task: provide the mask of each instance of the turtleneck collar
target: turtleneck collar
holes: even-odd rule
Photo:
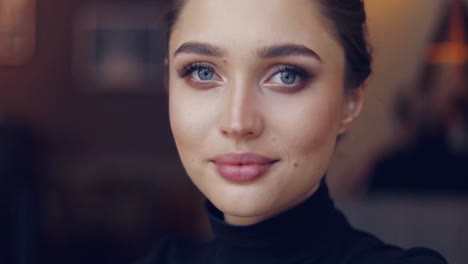
[[[270,248],[293,248],[304,247],[311,248],[322,246],[328,241],[335,239],[337,234],[340,232],[340,227],[348,225],[345,219],[335,208],[333,202],[330,197],[326,184],[323,180],[317,191],[307,199],[300,204],[274,217],[253,225],[245,226],[234,226],[229,224],[224,221],[223,213],[219,210],[210,202],[206,200],[206,210],[215,236],[214,240],[232,246],[239,248],[249,248],[253,249]]]

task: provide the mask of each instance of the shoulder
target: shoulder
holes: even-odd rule
[[[406,264],[447,264],[447,262],[443,256],[439,253],[433,250],[427,248],[417,247],[418,248],[414,248],[404,251],[403,252],[400,258],[401,260],[397,263]]]
[[[374,236],[365,232],[353,230],[345,243],[347,244],[345,253],[346,259],[343,263],[356,264],[372,264],[376,263],[385,264],[447,264],[447,262],[441,254],[431,249],[420,247],[416,247],[408,249],[403,249],[399,247],[385,243]]]

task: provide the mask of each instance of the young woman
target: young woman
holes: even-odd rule
[[[418,248],[406,251],[383,243],[371,235],[353,229],[344,217],[334,206],[323,180],[331,160],[337,141],[346,131],[361,110],[366,82],[370,72],[371,60],[365,37],[365,13],[361,0],[186,0],[175,3],[168,19],[170,33],[168,54],[170,123],[182,163],[193,182],[207,197],[206,209],[214,232],[214,240],[204,243],[161,241],[141,263],[216,263],[220,264],[329,263],[340,264],[413,263],[447,263],[440,255],[430,250]]]

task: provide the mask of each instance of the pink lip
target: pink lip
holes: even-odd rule
[[[215,165],[219,173],[223,178],[236,182],[245,182],[254,180],[262,176],[277,160],[272,159],[258,154],[252,153],[231,153],[219,156],[211,160]]]

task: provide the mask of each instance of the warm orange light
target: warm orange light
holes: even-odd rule
[[[459,0],[452,0],[451,5],[451,11],[450,24],[448,30],[448,36],[447,40],[441,43],[435,43],[430,46],[428,56],[428,62],[432,64],[465,64],[468,59],[467,53],[468,49],[468,46],[465,42],[465,27],[462,10],[464,7],[463,3]]]
[[[432,64],[465,64],[468,58],[467,57],[468,46],[465,43],[449,42],[448,43],[444,43],[432,45],[429,50],[428,62]]]
[[[36,4],[35,0],[0,0],[0,64],[17,65],[26,63],[33,54],[35,45],[35,34]]]

